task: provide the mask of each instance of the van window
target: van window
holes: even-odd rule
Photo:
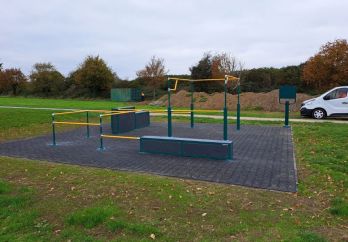
[[[324,100],[330,100],[342,98],[346,98],[348,95],[348,88],[341,88],[337,89],[327,94],[324,98]]]

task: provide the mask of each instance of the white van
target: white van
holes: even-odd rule
[[[348,116],[348,86],[340,86],[342,87],[337,87],[330,90],[316,98],[304,101],[301,105],[300,111],[302,116],[307,116],[312,117],[315,119],[322,119],[326,117]]]

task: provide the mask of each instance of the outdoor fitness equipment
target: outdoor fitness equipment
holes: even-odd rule
[[[234,89],[237,89],[237,124],[236,126],[237,130],[240,130],[240,90],[241,92],[240,85],[240,78],[228,75],[225,75],[225,78],[215,79],[199,79],[195,80],[178,78],[172,77],[168,78],[167,84],[168,86],[168,103],[167,110],[168,116],[167,114],[168,120],[168,137],[172,137],[172,117],[171,96],[171,91],[177,91],[178,81],[185,82],[189,82],[190,84],[191,97],[190,114],[190,120],[191,128],[195,127],[194,126],[194,112],[200,111],[205,112],[213,111],[216,112],[216,110],[194,110],[194,100],[193,96],[194,90],[194,83],[201,82],[220,81],[224,81],[224,102],[223,115],[224,119],[223,124],[223,139],[227,141],[227,126],[228,122],[227,101],[227,85],[228,81],[237,81],[237,84]],[[175,81],[174,88],[170,88],[171,86],[171,81]],[[184,110],[187,111],[189,110]]]
[[[233,142],[228,139],[228,129],[227,94],[227,81],[238,81],[237,85],[238,89],[237,120],[237,129],[240,129],[240,114],[239,95],[240,89],[239,78],[226,75],[224,79],[202,79],[196,80],[176,78],[168,78],[168,99],[167,116],[168,120],[167,133],[167,137],[163,136],[144,136],[140,137],[140,152],[162,154],[168,154],[180,156],[199,157],[227,160],[233,160]],[[218,81],[224,81],[224,102],[223,115],[224,119],[223,124],[223,140],[197,139],[173,137],[172,128],[172,113],[173,111],[171,105],[171,91],[176,91],[179,81],[189,82],[191,86],[191,103],[190,107],[191,128],[194,128],[194,111],[195,113],[193,102],[193,85],[195,82]],[[175,80],[174,88],[171,88],[171,80]]]
[[[290,104],[292,104],[296,103],[296,86],[286,85],[284,85],[279,88],[279,103],[281,104],[285,104],[284,126],[285,127],[290,127],[289,124],[289,113],[290,109],[289,108]]]
[[[56,146],[57,145],[56,140],[56,125],[71,125],[86,126],[86,138],[90,138],[90,126],[100,126],[100,130],[102,130],[102,119],[101,121],[102,114],[99,113],[101,113],[118,114],[127,113],[130,111],[111,111],[111,112],[107,110],[75,110],[77,111],[72,111],[56,113],[52,113],[52,146]],[[80,122],[60,121],[56,121],[56,116],[72,114],[77,114],[80,113],[86,113],[86,122]],[[89,114],[92,113],[98,113],[100,114],[100,123],[93,123],[89,122]]]
[[[150,116],[149,111],[141,110],[135,110],[135,109],[134,105],[130,107],[121,107],[112,109],[112,111],[135,111],[133,112],[125,113],[111,116],[111,126],[112,134],[118,134],[128,132],[137,129],[146,127],[150,125]]]
[[[142,128],[148,126],[149,122],[148,111],[134,109],[134,107],[123,107],[116,110],[111,111],[107,110],[79,110],[64,112],[56,113],[52,113],[52,146],[57,146],[56,137],[56,125],[65,125],[86,126],[86,138],[90,138],[90,126],[99,126],[99,135],[100,143],[99,150],[104,150],[104,145],[103,138],[125,139],[134,140],[139,140],[140,137],[129,136],[115,135],[109,135],[103,134],[103,117],[111,117],[111,119],[116,116],[116,127],[111,127],[115,129],[115,134],[125,132],[125,127],[121,127],[121,129],[117,129],[117,117],[124,116],[129,116],[134,117],[134,115],[128,115],[135,113],[135,119],[125,120],[126,121],[135,122],[135,128]],[[86,122],[66,121],[56,121],[56,116],[59,116],[73,114],[77,114],[80,113],[86,113]],[[90,113],[99,113],[99,123],[90,123]],[[156,113],[166,113],[166,110],[151,110],[151,112]],[[187,112],[180,112],[180,114],[187,114]],[[124,124],[124,121],[119,124]]]
[[[99,126],[99,133],[100,145],[98,150],[104,150],[104,138],[124,139],[135,140],[140,140],[140,152],[145,153],[168,154],[180,156],[199,157],[227,160],[233,160],[233,142],[228,139],[228,134],[227,130],[228,126],[227,97],[227,85],[228,81],[238,81],[236,86],[238,95],[237,112],[237,130],[240,130],[240,85],[239,78],[226,75],[224,79],[205,79],[195,80],[175,78],[168,78],[168,105],[167,110],[149,110],[155,113],[167,113],[168,119],[167,136],[145,136],[139,137],[131,136],[113,135],[103,134],[103,117],[109,117],[119,119],[123,116],[128,117],[128,121],[133,123],[136,118],[136,113],[143,115],[144,110],[137,110],[133,107],[127,107],[111,111],[103,110],[81,110],[66,112],[52,114],[52,145],[56,145],[55,125],[59,124],[74,125],[81,125],[87,127],[86,137],[90,137],[89,126]],[[172,113],[185,114],[190,114],[191,122],[191,128],[194,128],[194,112],[216,112],[216,110],[194,110],[193,97],[194,82],[205,82],[208,81],[224,81],[224,102],[223,115],[224,119],[223,124],[223,140],[197,139],[177,137],[172,137]],[[176,91],[179,81],[189,82],[191,86],[191,103],[190,110],[172,110],[170,99],[171,91]],[[55,116],[62,115],[80,113],[86,113],[86,122],[77,122],[55,121]],[[99,113],[99,123],[89,123],[89,113],[94,112]],[[119,133],[128,131],[136,128],[136,123],[134,127],[118,127],[114,133]],[[148,125],[146,117],[142,122],[140,126],[144,127]],[[173,89],[170,88],[171,80],[176,81]]]

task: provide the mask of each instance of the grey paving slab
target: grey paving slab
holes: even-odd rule
[[[295,165],[291,129],[287,128],[270,126],[252,126],[242,126],[241,131],[236,131],[234,126],[229,126],[229,139],[234,141],[234,160],[230,162],[197,158],[171,156],[167,155],[143,154],[139,153],[139,141],[135,140],[105,139],[105,151],[97,151],[99,145],[98,128],[91,128],[91,139],[86,139],[85,134],[85,128],[78,129],[57,134],[57,146],[51,146],[51,136],[44,136],[4,143],[0,143],[0,155],[6,156],[19,157],[80,165],[93,166],[112,169],[152,173],[161,175],[239,185],[258,188],[292,192],[297,191],[297,175]],[[173,135],[179,137],[218,139],[223,139],[222,126],[218,124],[196,124],[192,130],[187,123],[174,123]],[[148,127],[132,131],[125,134],[131,136],[154,135],[166,135],[167,127],[165,123],[153,123]],[[110,127],[105,126],[105,133],[111,133]]]

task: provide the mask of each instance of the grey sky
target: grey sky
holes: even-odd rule
[[[131,0],[125,1],[93,0],[0,0],[0,62],[4,62],[4,67],[20,67],[27,75],[35,62],[52,62],[62,73],[67,74],[78,66],[87,55],[100,55],[121,78],[135,78],[135,72],[143,67],[153,54],[163,58],[171,74],[181,74],[189,72],[188,68],[197,62],[205,52],[229,52],[244,62],[247,68],[293,65],[301,63],[317,52],[321,45],[338,38],[348,38],[348,0],[246,0],[242,1],[222,0]]]

